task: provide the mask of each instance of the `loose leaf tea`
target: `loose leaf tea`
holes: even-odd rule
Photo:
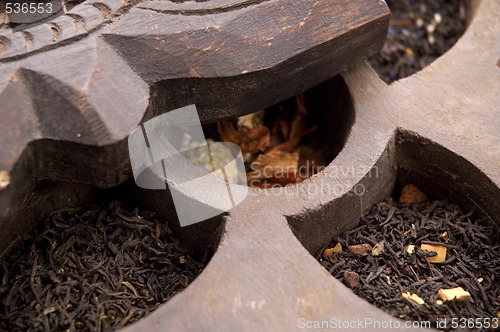
[[[500,238],[498,226],[486,218],[473,218],[473,210],[464,215],[459,207],[446,201],[402,204],[394,202],[390,199],[374,206],[368,214],[361,218],[358,226],[334,239],[328,247],[347,248],[342,251],[325,250],[319,261],[331,274],[342,281],[359,296],[394,316],[404,320],[421,321],[430,321],[436,328],[436,323],[447,319],[448,326],[439,325],[440,329],[451,329],[451,319],[476,318],[498,319],[497,315],[500,310]],[[437,256],[440,247],[446,248],[444,261],[428,259]],[[376,253],[367,248],[380,246]],[[359,276],[354,283],[353,273]],[[474,330],[467,326],[467,331]]]
[[[125,210],[119,202],[115,201],[108,206],[93,206],[89,209],[57,211],[50,216],[37,231],[26,237],[19,246],[0,262],[1,283],[0,290],[0,329],[6,331],[112,331],[136,321],[154,310],[162,303],[186,287],[201,271],[206,261],[199,262],[186,255],[166,223],[154,218],[154,213]]]
[[[410,76],[428,65],[451,48],[465,31],[466,11],[466,0],[386,0],[391,12],[391,18],[386,41],[381,51],[368,60],[383,80],[389,83],[404,77]]]

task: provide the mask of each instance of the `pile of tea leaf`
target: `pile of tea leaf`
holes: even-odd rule
[[[118,329],[143,317],[189,284],[201,271],[206,262],[198,262],[186,255],[166,223],[155,219],[152,212],[126,211],[119,202],[115,201],[109,205],[93,206],[87,209],[58,211],[52,214],[39,229],[24,239],[21,244],[0,261],[0,331],[52,331],[56,330],[79,331],[110,331]]]
[[[391,12],[391,18],[385,44],[380,52],[369,59],[370,63],[384,81],[389,83],[416,73],[434,61],[452,47],[462,35],[466,28],[466,0],[386,0]]]
[[[486,218],[473,218],[473,211],[464,215],[458,206],[444,201],[409,203],[394,202],[390,199],[375,205],[368,214],[361,218],[358,226],[334,239],[323,253],[320,262],[331,274],[343,282],[359,296],[394,316],[404,320],[419,321],[430,321],[436,328],[436,323],[440,321],[439,329],[449,329],[458,327],[451,325],[452,319],[487,318],[491,327],[500,326],[500,233],[497,225]],[[467,330],[475,330],[473,326],[467,325]],[[447,326],[441,323],[446,319]]]

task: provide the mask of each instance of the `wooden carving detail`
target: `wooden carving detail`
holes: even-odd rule
[[[67,45],[96,32],[106,24],[108,24],[115,20],[130,8],[137,2],[129,1],[111,0],[103,2],[91,0],[80,4],[51,21],[38,25],[24,29],[22,27],[14,29],[16,31],[8,30],[0,31],[0,40],[3,45],[0,49],[0,62],[7,62],[26,57],[30,55],[50,50]]]
[[[226,0],[195,1],[87,0],[51,21],[14,32],[3,24],[0,30],[0,170],[10,180],[0,187],[0,204],[13,206],[0,212],[0,225],[22,207],[33,186],[41,180],[68,181],[106,187],[117,185],[129,176],[126,137],[143,119],[179,106],[196,103],[203,121],[211,121],[252,111],[275,103],[334,76],[349,64],[378,50],[383,45],[390,13],[382,0],[333,1],[329,0]],[[151,91],[164,94],[165,98],[153,103],[149,100]],[[85,152],[96,148],[92,154]]]

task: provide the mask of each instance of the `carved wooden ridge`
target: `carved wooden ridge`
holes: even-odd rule
[[[352,227],[363,213],[390,193],[400,170],[412,175],[411,181],[421,188],[443,192],[466,208],[475,207],[494,221],[500,223],[500,116],[500,42],[499,0],[473,0],[474,17],[468,29],[453,48],[421,72],[387,86],[366,63],[351,64],[382,45],[389,14],[383,1],[278,1],[169,1],[163,0],[125,4],[107,1],[96,7],[85,1],[73,9],[76,14],[93,11],[92,19],[77,20],[85,32],[77,37],[74,18],[65,16],[58,17],[72,27],[66,35],[61,22],[58,38],[75,38],[57,45],[50,24],[40,36],[30,29],[32,43],[24,49],[26,35],[0,31],[0,231],[0,243],[7,244],[17,235],[33,225],[28,222],[43,211],[41,205],[64,206],[92,195],[94,187],[111,187],[131,176],[125,138],[141,121],[174,108],[195,102],[204,121],[237,115],[271,104],[314,85],[340,71],[351,95],[355,120],[343,149],[324,171],[276,195],[261,195],[255,192],[226,217],[218,250],[201,275],[189,286],[151,314],[124,330],[129,331],[299,331],[299,320],[326,321],[335,318],[353,322],[370,318],[382,322],[399,321],[359,298],[321,267],[311,254],[317,253],[331,238]],[[378,178],[359,174],[335,174],[335,170],[352,164],[379,168]],[[310,197],[306,187],[325,184],[342,184],[346,192],[321,192]],[[155,211],[165,209],[160,192],[155,199],[144,198]],[[346,193],[360,183],[367,189],[362,197]],[[382,330],[407,331],[411,329],[395,328]],[[351,331],[367,331],[360,326]]]
[[[101,187],[110,187],[124,181],[130,174],[125,138],[144,119],[176,107],[196,103],[205,122],[258,110],[291,96],[333,76],[349,64],[374,52],[382,46],[388,23],[388,9],[382,0],[329,1],[295,0],[265,0],[155,1],[89,0],[81,3],[52,21],[22,29],[0,31],[0,168],[3,184],[0,188],[0,204],[11,208],[0,210],[0,225],[17,212],[36,184],[43,180],[83,183]]]

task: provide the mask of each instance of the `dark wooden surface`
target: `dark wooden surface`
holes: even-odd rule
[[[250,112],[272,105],[333,76],[352,63],[372,53],[382,46],[388,23],[388,10],[383,1],[362,0],[348,1],[277,0],[243,1],[212,0],[203,2],[187,1],[107,1],[85,1],[50,22],[18,31],[0,30],[0,169],[8,180],[0,189],[0,203],[4,208],[0,210],[0,226],[13,230],[0,235],[0,243],[16,234],[10,224],[13,216],[24,207],[35,185],[41,180],[72,182],[103,187],[115,186],[130,176],[126,136],[144,120],[177,107],[195,103],[198,107],[202,121],[206,122]]]
[[[266,106],[325,79],[381,45],[388,17],[383,1],[213,1],[155,1],[130,3],[123,7],[121,1],[106,1],[104,6],[75,7],[75,15],[63,16],[57,22],[57,37],[52,27],[38,27],[30,32],[32,43],[27,47],[25,35],[0,32],[0,243],[9,245],[16,235],[32,227],[37,218],[51,208],[81,204],[94,195],[95,187],[112,187],[130,176],[125,138],[142,120],[190,102],[198,104],[204,121],[236,115]],[[420,73],[387,86],[366,63],[357,63],[342,73],[352,100],[355,117],[347,142],[335,160],[320,174],[280,193],[264,195],[254,192],[229,215],[224,226],[214,220],[222,236],[217,252],[201,275],[188,288],[126,331],[295,331],[300,318],[322,321],[337,317],[345,321],[370,318],[385,322],[395,319],[355,296],[316,262],[313,256],[335,235],[351,227],[368,208],[391,192],[398,171],[424,190],[440,192],[461,199],[465,207],[478,206],[495,221],[499,222],[500,155],[499,132],[500,76],[498,65],[500,29],[498,0],[474,1],[475,16],[466,33],[450,51]],[[168,208],[160,195],[149,192],[152,198],[139,192],[143,204],[168,215]],[[336,170],[353,166],[379,168],[379,177],[369,177],[361,172],[336,175]],[[340,183],[346,190],[308,195],[307,187]],[[347,192],[359,183],[366,187],[366,196],[350,196]],[[264,34],[267,28],[274,36]]]
[[[126,137],[141,121],[175,108],[195,102],[205,123],[266,107],[342,72],[352,99],[355,119],[343,150],[323,173],[271,197],[254,192],[226,218],[225,225],[216,218],[196,231],[193,244],[213,241],[212,236],[223,235],[216,253],[204,272],[183,292],[126,331],[283,331],[298,330],[298,320],[363,319],[396,320],[355,296],[313,259],[331,237],[349,228],[373,204],[389,194],[398,173],[428,192],[446,193],[467,208],[475,207],[499,223],[500,167],[499,121],[500,75],[498,67],[500,24],[495,15],[500,9],[498,0],[482,0],[467,32],[449,52],[421,72],[389,86],[383,83],[366,64],[356,62],[382,45],[389,13],[382,1],[365,0],[349,1],[246,1],[213,0],[201,2],[154,1],[129,3],[106,1],[104,6],[85,2],[57,21],[57,37],[51,26],[36,27],[27,34],[0,32],[0,147],[0,242],[4,247],[51,208],[78,205],[94,196],[96,187],[113,187],[130,177]],[[353,165],[378,166],[379,176],[335,175],[335,168]],[[323,192],[311,198],[306,186],[340,182],[346,190],[339,193]],[[170,211],[160,194],[135,194],[165,216]],[[368,192],[361,197],[348,195],[348,190],[362,183]]]
[[[500,72],[497,65],[500,48],[500,23],[496,16],[500,9],[498,0],[482,0],[478,5],[474,19],[465,34],[452,49],[423,71],[387,86],[366,63],[357,64],[343,73],[355,108],[355,120],[344,148],[322,173],[275,195],[254,193],[230,213],[217,253],[201,275],[187,288],[145,319],[126,329],[127,332],[148,330],[157,331],[173,330],[178,331],[300,331],[298,322],[301,317],[309,321],[329,321],[333,318],[356,322],[368,318],[385,323],[395,319],[357,297],[319,265],[314,258],[334,236],[350,228],[373,205],[390,194],[397,177],[416,184],[429,194],[441,194],[457,201],[466,210],[474,207],[500,225],[500,151],[499,120],[500,90],[491,87],[500,86]],[[345,190],[336,192],[325,190],[315,195],[308,195],[308,187],[341,184]],[[387,328],[361,327],[348,329],[354,331],[413,331],[398,321],[400,327]],[[339,174],[338,170],[353,166],[360,170],[377,166],[378,176],[360,172]],[[349,195],[349,189],[362,184],[367,192],[361,196]]]

